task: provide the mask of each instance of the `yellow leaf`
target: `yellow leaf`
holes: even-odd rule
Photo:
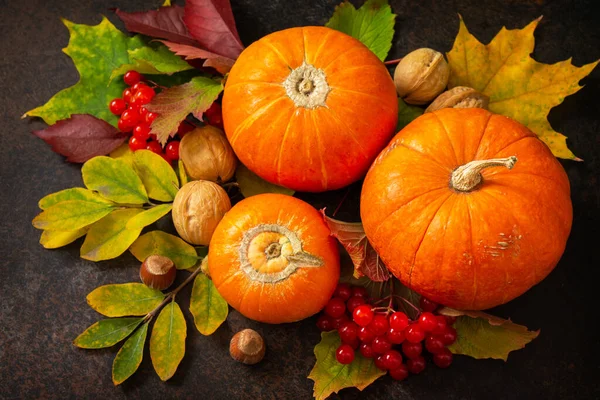
[[[62,231],[44,230],[41,235],[40,239],[40,243],[44,248],[49,249],[53,249],[61,247],[71,243],[87,233],[88,227],[80,229],[73,231]]]
[[[128,209],[122,209],[113,211],[102,219],[92,225],[80,250],[80,257],[93,261],[98,261],[110,259],[117,257],[127,250],[130,245],[137,239],[141,232],[142,228],[132,229],[127,229],[127,222],[132,218],[144,210],[137,208],[132,208]]]
[[[226,320],[228,313],[228,304],[218,292],[213,283],[205,274],[199,274],[195,279],[190,300],[190,311],[193,315],[195,324],[200,333],[204,335],[212,335],[220,325]]]
[[[129,250],[138,260],[143,262],[148,256],[155,254],[164,256],[170,258],[178,269],[187,269],[193,267],[200,258],[195,248],[177,236],[169,234],[162,231],[157,230],[146,233],[141,236],[131,245]]]
[[[141,283],[126,283],[124,284],[111,284],[101,286],[95,289],[87,295],[86,299],[91,308],[99,313],[108,317],[137,316],[145,315],[155,309],[163,300],[165,296],[162,292],[152,289]]]
[[[161,380],[165,381],[169,379],[173,376],[185,353],[185,341],[187,334],[187,329],[185,319],[179,306],[175,301],[171,301],[160,313],[153,327],[150,342],[150,354],[153,366]]]
[[[148,150],[139,150],[133,153],[133,165],[134,169],[142,181],[150,198],[161,201],[168,202],[173,201],[179,188],[179,183],[177,175],[169,163],[159,155]]]
[[[534,48],[534,31],[540,21],[540,17],[522,29],[510,30],[503,28],[489,44],[484,45],[470,34],[461,18],[459,31],[452,49],[447,54],[449,64],[451,71],[449,87],[468,86],[490,97],[489,111],[510,117],[527,126],[543,141],[547,144],[556,157],[581,161],[566,147],[566,136],[554,131],[546,119],[550,109],[562,103],[565,97],[576,92],[581,88],[579,81],[588,75],[598,63],[598,61],[579,67],[573,66],[570,59],[550,65],[537,62],[530,56]]]
[[[130,230],[137,229],[141,229],[157,221],[162,217],[171,211],[172,207],[171,203],[165,204],[158,205],[146,210],[130,219],[126,224],[126,228]]]
[[[133,166],[133,153],[129,147],[128,141],[124,143],[116,149],[112,151],[109,155],[111,157],[120,159],[130,166]]]

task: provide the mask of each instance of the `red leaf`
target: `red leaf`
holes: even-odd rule
[[[176,5],[168,7],[162,7],[157,10],[153,10],[142,12],[137,12],[129,13],[116,9],[116,14],[125,24],[127,30],[138,33],[157,38],[166,39],[173,42],[191,45],[197,45],[196,41],[189,33],[183,20],[184,16],[184,8]]]
[[[324,208],[321,212],[325,221],[329,228],[332,236],[336,237],[349,254],[353,262],[355,268],[354,277],[358,278],[365,275],[373,281],[379,282],[388,280],[391,275],[369,242],[364,231],[362,223],[352,223],[340,221],[326,216]]]
[[[105,155],[109,153],[121,145],[126,139],[128,135],[119,131],[114,127],[105,121],[88,114],[73,114],[70,118],[58,121],[53,125],[43,130],[33,131],[33,134],[42,139],[51,146],[53,151],[67,157],[67,161],[77,163],[82,163],[96,156]]]
[[[211,67],[213,68],[223,75],[229,72],[235,61],[235,60],[215,54],[197,47],[168,41],[160,41],[164,44],[173,52],[177,55],[183,57],[187,60],[200,59],[206,60],[203,65],[205,67]]]
[[[183,20],[191,35],[200,43],[201,47],[211,52],[232,59],[236,59],[244,48],[238,35],[234,19],[229,0],[187,0]]]

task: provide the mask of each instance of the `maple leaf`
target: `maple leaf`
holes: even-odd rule
[[[151,126],[151,133],[156,134],[159,142],[164,145],[169,137],[176,133],[180,123],[191,113],[197,118],[202,120],[202,115],[212,104],[217,98],[223,89],[222,82],[205,77],[195,77],[188,83],[163,90],[163,91],[155,96],[151,103],[146,106],[148,110],[160,114],[153,122]]]
[[[337,238],[338,240],[346,250],[351,258],[354,265],[354,277],[359,278],[364,275],[373,281],[378,282],[386,281],[390,278],[390,274],[378,255],[367,239],[362,223],[352,223],[340,221],[326,216],[325,209],[321,209],[320,211],[333,236]]]
[[[539,335],[539,331],[530,331],[524,326],[516,324],[508,320],[502,319],[480,311],[461,311],[445,307],[439,311],[440,314],[457,317],[456,321],[453,326],[457,332],[457,340],[448,348],[455,354],[467,355],[477,359],[492,358],[506,361],[510,352],[516,350],[521,349]]]
[[[120,97],[126,85],[120,80],[115,80],[109,84],[111,72],[116,68],[123,64],[129,63],[128,51],[144,46],[142,39],[138,36],[130,37],[121,32],[109,21],[104,16],[102,20],[97,26],[78,24],[63,20],[70,33],[69,44],[63,51],[71,57],[80,75],[80,81],[73,86],[62,90],[55,95],[45,104],[27,112],[22,116],[40,117],[49,125],[53,125],[56,121],[68,118],[73,114],[90,114],[102,119],[116,126],[118,118],[110,112],[107,106],[112,99]]]
[[[33,131],[33,134],[42,139],[51,146],[53,151],[67,157],[67,161],[75,163],[82,163],[96,156],[108,154],[120,146],[127,139],[128,134],[120,132],[114,127],[108,123],[89,114],[73,114],[71,118],[59,121],[53,125],[43,130]]]
[[[394,31],[394,27],[396,15],[393,14],[387,0],[368,0],[357,10],[350,2],[345,1],[336,7],[334,14],[331,19],[327,22],[326,27],[340,31],[349,35],[357,39],[367,46],[381,61],[385,60],[391,48]]]
[[[322,332],[321,337],[321,342],[315,346],[314,352],[316,357],[316,362],[308,377],[315,382],[314,387],[314,397],[318,400],[326,399],[330,394],[335,393],[342,389],[350,387],[356,387],[361,391],[381,376],[387,373],[376,367],[373,359],[365,358],[357,351],[353,362],[349,364],[342,364],[337,361],[335,356],[336,350],[341,344],[340,338],[336,331],[330,332]]]
[[[582,87],[577,83],[589,74],[599,61],[579,67],[573,66],[570,59],[550,65],[537,62],[530,56],[534,48],[534,31],[540,21],[540,17],[522,29],[507,30],[503,28],[488,45],[484,45],[469,33],[461,16],[459,31],[452,49],[447,54],[451,72],[449,83],[450,88],[457,86],[468,86],[490,97],[489,107],[490,111],[510,117],[522,123],[536,133],[541,140],[545,142],[557,157],[581,161],[566,147],[566,136],[554,131],[547,120],[549,110],[563,102],[565,97],[578,91]]]
[[[184,8],[180,6],[174,5],[172,6],[162,7],[157,10],[152,10],[141,12],[125,12],[119,9],[114,10],[116,14],[124,23],[127,31],[134,32],[157,38],[165,39],[173,42],[195,46],[198,42],[189,33],[183,21],[184,13]]]
[[[202,48],[212,53],[217,54],[232,59],[236,59],[244,48],[237,32],[232,10],[229,0],[187,0],[183,19],[191,35],[195,38]]]
[[[125,74],[128,70],[134,70],[142,74],[150,75],[157,74],[162,74],[171,75],[175,73],[192,69],[193,67],[172,52],[165,46],[159,43],[153,43],[153,46],[147,46],[128,51],[130,63],[124,64],[112,71],[110,79],[112,80],[117,76]]]

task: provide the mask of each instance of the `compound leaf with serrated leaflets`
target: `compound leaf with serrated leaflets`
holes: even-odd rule
[[[368,0],[357,10],[350,2],[346,1],[337,6],[331,19],[327,22],[326,26],[333,29],[343,32],[357,39],[367,46],[381,61],[385,60],[391,48],[393,35],[394,35],[395,14],[393,14],[387,0]]]

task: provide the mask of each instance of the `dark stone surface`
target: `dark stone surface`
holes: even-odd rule
[[[169,383],[162,383],[154,373],[147,350],[139,371],[123,385],[114,389],[109,376],[116,349],[88,351],[75,348],[70,341],[100,317],[86,305],[85,295],[101,284],[137,281],[137,263],[131,255],[96,264],[78,258],[81,241],[56,251],[45,250],[38,244],[39,234],[29,223],[38,212],[37,201],[46,194],[81,184],[79,166],[67,164],[29,131],[45,126],[39,121],[18,119],[25,111],[41,104],[59,90],[75,83],[78,77],[69,58],[60,52],[69,39],[59,16],[80,23],[97,24],[102,13],[117,21],[107,8],[119,6],[132,11],[159,5],[159,1],[123,0],[60,1],[26,0],[14,1],[0,0],[0,47],[1,117],[0,142],[0,268],[0,398],[116,398],[303,399],[312,397],[312,382],[306,378],[314,362],[313,349],[319,338],[313,319],[277,327],[250,322],[233,311],[225,325],[209,338],[197,333],[188,314],[187,353],[179,369]],[[572,234],[560,264],[547,279],[520,298],[493,311],[497,314],[541,331],[540,336],[523,350],[511,354],[507,362],[457,357],[450,370],[431,369],[400,384],[385,377],[362,392],[351,388],[333,398],[356,399],[591,399],[600,398],[600,344],[594,322],[597,318],[597,269],[600,264],[598,249],[600,217],[600,101],[600,69],[596,69],[584,82],[586,87],[549,113],[553,128],[568,135],[570,148],[586,162],[563,162],[572,183],[575,215]],[[600,25],[594,1],[555,0],[427,1],[392,1],[397,18],[395,42],[389,58],[396,58],[413,49],[426,46],[446,51],[451,48],[461,13],[472,33],[487,43],[501,27],[519,28],[541,15],[545,16],[536,32],[535,58],[548,64],[571,57],[576,65],[592,62],[600,56]],[[292,26],[325,24],[338,0],[278,0],[272,1],[232,0],[242,40],[247,44],[267,33]],[[233,332],[248,326],[262,332],[269,347],[265,362],[250,368],[236,363],[228,356],[227,343]],[[356,218],[359,187],[355,185],[337,217]],[[315,204],[335,207],[345,190],[323,196],[306,195]],[[183,309],[187,309],[188,289],[180,297]]]

